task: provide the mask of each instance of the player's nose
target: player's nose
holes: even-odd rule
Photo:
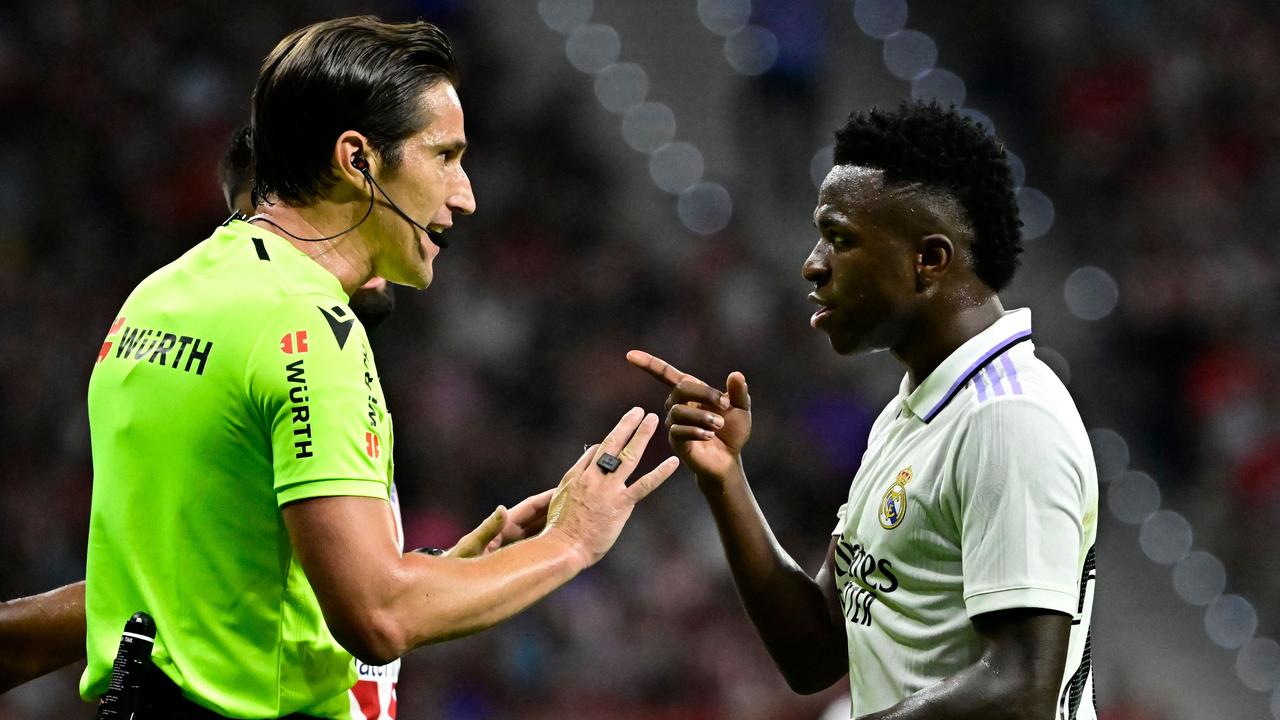
[[[824,285],[830,277],[830,270],[825,253],[822,248],[822,243],[817,243],[802,266],[802,276],[808,281],[818,286]]]

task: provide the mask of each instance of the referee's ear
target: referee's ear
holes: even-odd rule
[[[949,269],[955,254],[955,244],[947,235],[936,233],[922,237],[919,242],[915,267],[917,291],[925,292],[938,285]]]
[[[366,137],[357,131],[349,130],[340,134],[335,143],[331,160],[337,177],[341,184],[349,186],[348,193],[352,187],[362,195],[373,190],[366,188],[367,182],[356,158],[364,158],[364,165],[370,173],[376,173],[377,155],[371,148]],[[335,199],[342,199],[343,190],[335,188]]]

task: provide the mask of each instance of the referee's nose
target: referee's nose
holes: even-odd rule
[[[476,201],[474,196],[473,189],[466,171],[458,167],[458,179],[453,192],[446,200],[446,205],[451,212],[466,215],[474,214],[476,207]]]

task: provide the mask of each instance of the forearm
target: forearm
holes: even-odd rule
[[[981,660],[935,685],[920,691],[891,707],[876,713],[860,716],[857,720],[1049,720],[1053,718],[1056,687],[1029,687],[1026,673],[1013,670],[1002,671]]]
[[[1052,720],[1063,674],[1072,618],[1064,614],[1030,608],[999,611],[973,617],[973,624],[985,647],[978,661],[935,685],[924,689],[886,710],[859,718],[869,720]]]
[[[803,570],[778,543],[756,501],[741,466],[737,464],[725,480],[702,478],[698,480],[716,523],[724,551],[743,605],[766,647],[791,687],[798,692],[814,692],[830,686],[847,672],[847,657],[843,626],[833,621],[827,601],[816,581]]]
[[[84,581],[39,595],[23,598],[0,604],[0,693],[85,657]]]
[[[417,647],[475,633],[500,623],[527,608],[576,576],[587,564],[580,551],[552,531],[478,558],[446,558],[413,553],[405,554],[387,580],[380,603],[382,616],[389,619],[389,645],[380,649],[381,659],[398,657]]]

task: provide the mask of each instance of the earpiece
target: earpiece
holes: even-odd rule
[[[388,205],[405,220],[428,235],[436,245],[442,248],[448,247],[448,243],[444,240],[442,235],[431,230],[426,226],[413,219],[399,207],[372,177],[367,160],[359,150],[352,154],[351,163],[352,167],[363,174],[365,181],[379,192],[386,200]],[[270,223],[291,237],[301,241],[313,242],[333,240],[360,226],[371,214],[375,203],[375,197],[371,189],[368,208],[362,218],[356,224],[337,234],[320,238],[304,238],[293,234],[268,218],[260,216],[251,219]]]

